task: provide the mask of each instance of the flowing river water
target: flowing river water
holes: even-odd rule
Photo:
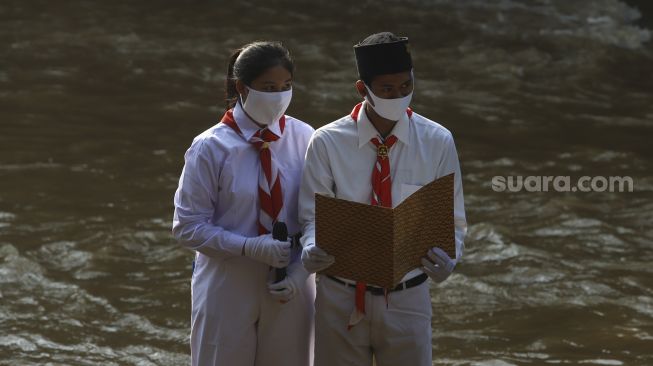
[[[410,37],[417,78],[413,108],[452,130],[460,156],[469,228],[464,259],[448,282],[432,288],[434,365],[653,365],[653,12],[649,1],[466,0],[268,2],[79,0],[2,0],[0,8],[0,365],[180,365],[189,363],[190,283],[192,254],[171,240],[172,198],[183,163],[183,155],[193,137],[217,122],[223,110],[223,82],[229,50],[256,39],[280,39],[292,50],[297,66],[294,98],[289,113],[318,127],[348,113],[357,101],[352,45],[371,33],[386,29]],[[629,176],[634,182],[633,192],[494,191],[492,181],[494,176]]]

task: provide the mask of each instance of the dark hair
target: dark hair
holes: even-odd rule
[[[397,42],[403,39],[399,37],[390,32],[379,32],[381,33],[376,33],[369,36],[359,43],[359,45],[370,45],[375,44],[390,43]]]
[[[247,85],[257,78],[267,70],[272,67],[280,65],[287,69],[292,76],[294,72],[294,64],[288,49],[284,47],[282,43],[274,41],[258,41],[246,45],[241,48],[234,51],[230,58],[226,81],[226,109],[233,108],[238,100],[238,93],[236,89],[236,81],[240,80]]]
[[[397,42],[403,39],[390,32],[379,32],[381,33],[376,33],[369,36],[359,43],[360,46],[368,45],[388,43],[392,43]],[[372,76],[361,76],[361,80],[367,85],[371,85],[372,81],[374,77]]]

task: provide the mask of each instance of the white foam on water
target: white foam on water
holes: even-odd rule
[[[504,233],[501,231],[504,229],[490,223],[484,222],[469,225],[466,237],[466,242],[478,242],[483,243],[484,250],[477,253],[473,245],[471,250],[465,253],[465,259],[474,262],[476,255],[492,255],[494,259],[507,259],[516,256],[518,252],[517,246],[507,244]],[[487,257],[483,257],[478,260],[487,260]],[[494,246],[491,248],[486,248],[487,245]]]
[[[0,284],[3,300],[0,304],[0,318],[4,319],[5,324],[19,322],[23,319],[41,319],[44,331],[55,329],[59,332],[90,333],[94,339],[103,333],[138,335],[144,338],[152,338],[166,342],[184,342],[187,338],[187,330],[169,328],[153,324],[148,318],[137,314],[121,312],[104,297],[93,295],[74,283],[66,283],[50,279],[46,270],[36,262],[22,255],[17,248],[9,244],[2,244],[0,248]],[[55,352],[53,356],[46,359],[50,361],[68,362],[80,358],[90,360],[150,360],[155,364],[174,364],[175,360],[185,360],[187,356],[149,347],[148,358],[141,352],[142,348],[134,347],[116,351],[109,347],[101,347],[91,343],[60,344],[37,332],[31,331],[26,336],[19,330],[15,335],[0,337],[0,351],[11,349],[30,354],[37,352]],[[66,252],[75,252],[73,242],[57,242],[45,246],[42,250],[34,252],[37,256],[52,256],[52,261],[46,265],[53,266],[58,261],[65,262],[56,268],[64,270],[74,268],[79,264],[76,260],[69,261],[65,256]],[[57,312],[48,311],[54,306],[58,308]],[[67,352],[76,354],[73,359]]]
[[[518,1],[507,1],[491,2],[478,0],[461,2],[440,1],[436,3],[455,8],[458,20],[465,22],[471,27],[481,30],[485,33],[498,35],[519,33],[523,37],[550,36],[559,37],[576,38],[580,40],[588,40],[629,49],[635,49],[640,48],[652,38],[651,31],[638,26],[633,23],[641,18],[641,12],[623,2],[615,0],[575,1],[555,0],[530,4]],[[483,22],[478,22],[479,18],[483,18]],[[520,21],[526,18],[530,21]],[[484,17],[478,16],[484,13]]]
[[[602,162],[608,162],[619,159],[625,159],[629,157],[629,154],[628,154],[624,152],[608,150],[597,155],[592,159],[593,161]]]
[[[526,359],[543,360],[550,358],[550,355],[544,353],[528,352],[524,353],[518,352],[516,352],[512,354],[512,355]]]
[[[17,348],[24,352],[33,352],[37,350],[37,346],[34,343],[23,337],[18,336],[14,335],[5,335],[0,337],[0,347],[11,348]]]
[[[464,162],[465,166],[477,167],[478,168],[501,167],[510,167],[515,166],[516,162],[512,159],[508,157],[504,157],[490,161],[480,160],[470,160]]]
[[[42,245],[35,254],[40,262],[50,268],[62,271],[71,271],[89,265],[92,258],[92,254],[88,252],[76,249],[77,242],[65,241],[64,241]]]
[[[603,224],[600,220],[589,218],[573,218],[573,219],[562,221],[561,224],[562,225],[570,227],[580,228],[599,227],[603,225]]]
[[[11,171],[36,170],[45,169],[54,169],[63,167],[63,165],[61,164],[50,162],[35,162],[37,163],[17,164],[0,164],[0,170]]]
[[[581,360],[577,362],[584,364],[604,365],[613,366],[619,366],[624,364],[623,362],[618,360],[612,359],[589,359],[585,360]]]
[[[653,318],[653,296],[624,296],[613,302],[621,306],[624,306],[650,318]]]
[[[43,75],[59,78],[64,78],[73,76],[80,70],[78,69],[73,67],[70,67],[66,68],[49,68],[42,71]]]
[[[518,366],[517,364],[511,363],[503,360],[497,359],[493,360],[489,360],[477,361],[470,363],[471,365],[476,366]]]
[[[13,221],[16,217],[15,213],[14,215],[13,213],[0,211],[0,221]]]

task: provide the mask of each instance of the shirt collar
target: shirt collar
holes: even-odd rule
[[[233,117],[236,123],[240,129],[242,133],[245,140],[249,141],[257,131],[261,129],[245,112],[241,104],[239,99],[233,109]],[[268,129],[276,135],[280,137],[282,136],[279,125],[279,121],[275,121],[275,122],[268,126],[267,125]]]
[[[366,101],[364,101],[359,111],[356,126],[357,124],[359,143],[359,148],[370,142],[372,138],[379,136],[379,133],[369,119],[365,111]],[[409,131],[410,129],[408,113],[404,113],[400,119],[396,123],[393,129],[389,135],[395,135],[399,141],[400,141],[404,144],[408,145],[410,141],[410,136]]]

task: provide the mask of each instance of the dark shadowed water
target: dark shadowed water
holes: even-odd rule
[[[297,65],[294,99],[289,113],[318,127],[347,113],[357,101],[352,45],[371,33],[386,29],[411,38],[417,81],[413,109],[447,126],[454,134],[461,159],[469,227],[465,259],[450,281],[433,288],[433,356],[437,365],[653,365],[653,19],[650,2],[603,0],[481,1],[428,0],[376,2],[323,1],[237,2],[203,1],[87,1],[3,0],[0,4],[0,365],[181,365],[189,362],[190,279],[192,255],[171,240],[172,198],[183,163],[183,154],[194,136],[216,123],[222,112],[222,86],[229,50],[256,39],[282,39],[294,54]],[[632,176],[634,192],[494,192],[492,176]]]

